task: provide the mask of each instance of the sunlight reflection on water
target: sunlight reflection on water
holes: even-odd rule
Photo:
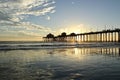
[[[120,48],[116,47],[110,47],[102,48],[98,47],[100,48],[74,48],[48,49],[29,50],[16,50],[0,51],[0,80],[42,80],[107,80],[105,79],[112,80],[120,80],[120,57]]]

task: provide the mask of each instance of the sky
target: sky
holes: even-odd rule
[[[43,36],[45,36],[49,33],[51,33],[55,35],[55,36],[62,33],[63,32],[67,32],[65,33],[69,34],[73,32],[77,33],[81,33],[93,31],[99,31],[105,29],[109,29],[120,28],[120,0],[0,0],[0,41],[39,41],[41,40]]]

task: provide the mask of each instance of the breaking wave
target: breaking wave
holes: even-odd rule
[[[53,42],[49,43],[37,42],[0,42],[0,50],[10,50],[25,49],[37,49],[52,48],[67,48],[80,47],[80,48],[83,47],[111,47],[120,46],[120,43],[110,43],[112,42],[106,43],[97,43],[99,42],[93,43],[75,43],[61,42]]]

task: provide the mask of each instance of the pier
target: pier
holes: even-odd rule
[[[92,32],[84,33],[68,35],[63,36],[49,37],[43,37],[43,40],[46,42],[54,41],[67,42],[120,42],[120,29],[116,29],[112,30],[107,30]]]

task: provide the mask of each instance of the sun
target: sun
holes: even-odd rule
[[[65,27],[64,27],[60,29],[60,34],[62,32],[66,32],[67,34],[74,33],[78,34],[87,32],[88,27],[87,29],[86,25],[82,24],[78,24],[80,25],[72,25]]]

